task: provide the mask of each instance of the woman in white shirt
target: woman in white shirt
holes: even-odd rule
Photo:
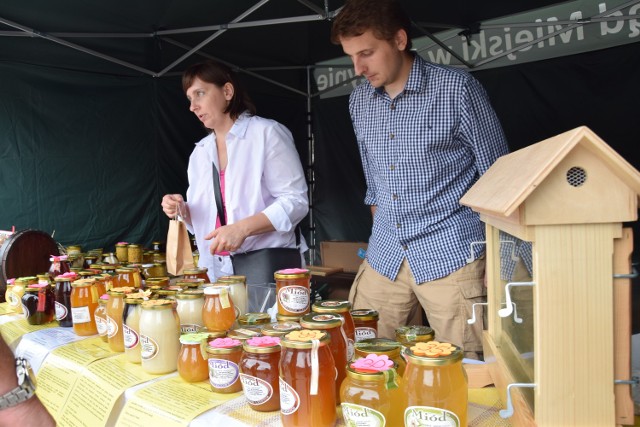
[[[211,133],[197,143],[189,159],[188,172],[189,185],[186,203],[181,194],[166,194],[161,201],[163,210],[171,219],[180,213],[190,232],[195,234],[199,254],[199,267],[207,267],[212,281],[221,276],[233,274],[229,253],[276,247],[289,248],[296,247],[295,227],[308,214],[308,198],[304,172],[290,132],[286,127],[275,121],[256,116],[254,106],[233,71],[224,65],[213,61],[206,61],[189,67],[183,74],[182,85],[190,104],[190,109]],[[214,164],[219,177],[226,225],[221,225],[214,194]],[[302,237],[299,246],[301,253],[308,249]]]

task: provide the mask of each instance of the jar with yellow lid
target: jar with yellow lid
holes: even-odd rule
[[[360,341],[355,344],[355,359],[365,358],[370,354],[385,355],[396,364],[396,370],[399,376],[403,376],[406,367],[406,363],[402,356],[402,345],[396,341],[383,338],[373,338]]]
[[[194,290],[187,290],[177,293],[175,296],[177,303],[177,311],[181,327],[181,333],[195,333],[200,332],[204,325],[203,319],[204,297],[204,290],[196,289]]]
[[[323,300],[312,303],[311,312],[335,314],[342,316],[344,320],[343,325],[344,332],[347,338],[347,361],[350,361],[353,357],[354,353],[355,333],[355,327],[353,318],[350,312],[352,306],[349,301],[331,300]]]
[[[395,371],[393,361],[389,360],[387,356],[371,354],[365,358],[359,359],[347,366],[346,377],[340,388],[341,400],[341,407],[345,425],[372,426],[404,426],[404,413],[406,406],[406,398],[402,389],[402,379]]]
[[[204,267],[194,267],[196,268],[184,269],[183,274],[183,279],[201,279],[205,282],[210,282],[210,279],[208,275],[208,268]]]
[[[124,308],[122,320],[124,348],[125,355],[128,361],[134,363],[141,363],[141,349],[139,335],[139,324],[141,313],[141,305],[145,300],[145,295],[140,292],[134,292],[126,295],[124,299]]]
[[[239,365],[240,371],[240,378],[244,394],[251,408],[260,412],[274,411],[280,409],[279,376],[279,365],[281,349],[279,338],[263,336],[249,339],[243,343],[243,351]]]
[[[124,310],[124,303],[125,291],[116,287],[109,291],[108,292],[109,298],[107,306],[107,315],[108,341],[111,351],[118,352],[124,352],[123,316]]]
[[[239,365],[242,354],[242,342],[238,340],[226,337],[228,338],[217,338],[209,342],[207,347],[209,375],[210,384],[214,392],[226,394],[238,392],[242,390],[242,385],[239,379]]]
[[[118,263],[127,263],[128,261],[128,243],[126,242],[118,242],[115,246],[115,255],[118,261]]]
[[[293,331],[298,330],[302,328],[298,322],[278,322],[262,325],[261,330],[262,334],[266,336],[281,337]]]
[[[79,279],[71,283],[72,288],[71,293],[71,308],[73,327],[74,332],[80,336],[85,336],[97,334],[97,328],[93,314],[98,306],[98,301],[99,297],[98,292],[91,279]]]
[[[276,285],[276,296],[278,313],[287,316],[300,316],[309,313],[311,304],[310,299],[310,279],[311,275],[308,269],[293,268],[291,269],[278,270],[274,274]]]
[[[253,327],[267,324],[271,322],[271,316],[267,313],[246,313],[238,317],[237,322],[240,327]]]
[[[359,309],[357,310],[352,310],[351,314],[353,318],[355,326],[355,342],[378,337],[378,330],[377,326],[379,318],[379,314],[376,310],[370,309]]]
[[[9,303],[10,307],[10,311],[13,311],[10,300],[12,296],[12,289],[14,285],[16,278],[12,278],[7,280],[6,284],[5,293],[5,301]]]
[[[143,259],[143,247],[139,244],[128,244],[127,249],[127,261],[129,264],[138,263],[142,263]]]
[[[175,301],[163,299],[144,301],[141,305],[142,310],[139,323],[141,352],[141,366],[145,372],[153,374],[163,374],[175,371],[177,367],[178,355],[180,351],[180,325],[176,310]]]
[[[400,327],[395,330],[396,341],[400,342],[404,347],[410,346],[417,342],[428,342],[434,340],[435,335],[434,331],[431,327],[427,326],[417,325],[412,326],[404,326]]]
[[[24,294],[26,289],[29,285],[37,283],[37,278],[34,276],[27,277],[16,278],[7,299],[10,307],[15,313],[21,314],[23,313],[22,298]]]
[[[142,278],[140,272],[137,268],[133,267],[120,267],[116,269],[116,274],[114,278],[113,286],[116,287],[124,287],[122,286],[137,288],[141,287]]]
[[[333,357],[337,373],[335,385],[336,387],[336,397],[339,397],[340,386],[346,377],[347,355],[347,350],[348,344],[346,335],[343,328],[344,319],[341,315],[326,313],[317,313],[313,312],[303,316],[300,320],[300,324],[303,329],[321,330],[327,332],[330,336],[329,347]]]
[[[438,426],[467,426],[468,389],[467,376],[462,364],[463,353],[460,348],[452,344],[431,341],[415,343],[412,347],[404,349],[404,356],[407,360],[403,389],[407,399],[407,408],[405,412],[405,425],[421,425],[420,420],[435,418],[439,420]]]
[[[284,427],[333,427],[336,422],[337,413],[336,408],[337,401],[335,381],[335,364],[329,347],[330,335],[324,331],[303,329],[298,331],[293,331],[281,338],[281,355],[279,367],[280,377],[280,418]]]
[[[177,369],[178,373],[182,379],[188,382],[199,382],[207,380],[209,376],[208,361],[208,355],[206,349],[209,336],[207,333],[188,333],[180,336],[181,347],[177,363]]]
[[[215,285],[204,289],[205,301],[203,311],[203,322],[209,331],[226,331],[232,328],[236,318],[236,313],[234,307],[234,302],[229,294],[229,287]]]

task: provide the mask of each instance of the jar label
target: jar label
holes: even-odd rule
[[[308,311],[310,300],[309,288],[301,286],[284,286],[278,292],[278,301],[285,310],[292,313],[304,313]]]
[[[300,398],[297,392],[286,382],[280,377],[279,379],[280,397],[280,401],[281,413],[284,415],[289,415],[295,413],[298,409],[300,405]]]
[[[130,350],[135,348],[139,343],[139,336],[137,332],[133,329],[125,324],[123,327],[123,333],[124,345],[125,349],[129,349]]]
[[[249,403],[255,405],[260,405],[270,400],[273,396],[273,389],[270,383],[259,378],[241,373],[240,378],[245,396]]]
[[[109,316],[106,316],[107,324],[107,328],[108,338],[112,338],[116,336],[118,332],[119,328],[117,323],[114,319]]]
[[[239,368],[237,364],[231,361],[222,359],[211,358],[208,359],[209,371],[209,377],[212,387],[223,389],[232,385],[239,379]]]
[[[444,409],[424,406],[409,406],[405,411],[405,426],[434,427],[460,427],[460,423],[459,419],[455,413]]]
[[[140,334],[139,337],[141,349],[141,360],[149,360],[154,358],[158,353],[159,348],[156,342],[152,338],[145,335]]]
[[[108,334],[108,329],[106,319],[103,318],[98,316],[94,316],[98,333],[100,336],[104,336]]]
[[[202,328],[202,326],[195,324],[181,324],[181,332],[182,334],[193,333],[199,333]]]
[[[384,415],[380,412],[368,407],[350,403],[341,403],[341,405],[344,421],[346,426],[371,427],[384,427],[386,423]]]
[[[81,307],[71,307],[72,321],[74,323],[87,323],[91,321],[91,318],[88,305]]]
[[[377,338],[377,334],[375,329],[374,328],[366,327],[358,327],[356,328],[355,329],[355,336],[356,342],[358,342],[366,339]]]
[[[56,319],[57,321],[61,321],[67,318],[68,312],[67,307],[63,304],[57,301],[55,301],[55,313]]]

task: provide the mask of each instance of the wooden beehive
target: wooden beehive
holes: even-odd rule
[[[622,223],[637,220],[638,198],[640,194],[640,173],[587,127],[580,127],[501,157],[459,201],[480,214],[487,227],[488,328],[484,336],[484,349],[493,379],[505,397],[507,384],[525,382],[536,384],[531,389],[511,388],[515,410],[512,420],[515,425],[570,426],[633,424],[633,408],[628,385],[614,386],[615,379],[630,380],[630,326],[629,279],[615,279],[616,305],[614,310],[614,274],[631,273],[632,236],[629,229],[623,229]],[[501,275],[501,236],[505,234],[532,243],[530,296],[520,301],[522,311],[531,317],[520,322],[499,316],[498,311],[505,307],[506,282]],[[527,360],[517,348],[526,346],[511,342],[524,336],[532,350]]]

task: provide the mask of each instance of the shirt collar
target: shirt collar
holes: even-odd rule
[[[244,111],[238,118],[234,123],[229,131],[229,133],[239,138],[243,138],[245,136],[251,116],[248,111]],[[212,131],[210,131],[209,135],[198,142],[194,144],[198,146],[202,146],[208,141],[213,141],[214,135]]]
[[[408,79],[403,92],[413,92],[418,93],[424,91],[427,85],[428,71],[428,67],[424,67],[425,60],[417,54],[412,53],[414,59],[412,65]],[[370,96],[378,95],[382,96],[386,95],[383,88],[375,88],[367,81],[370,88]]]

